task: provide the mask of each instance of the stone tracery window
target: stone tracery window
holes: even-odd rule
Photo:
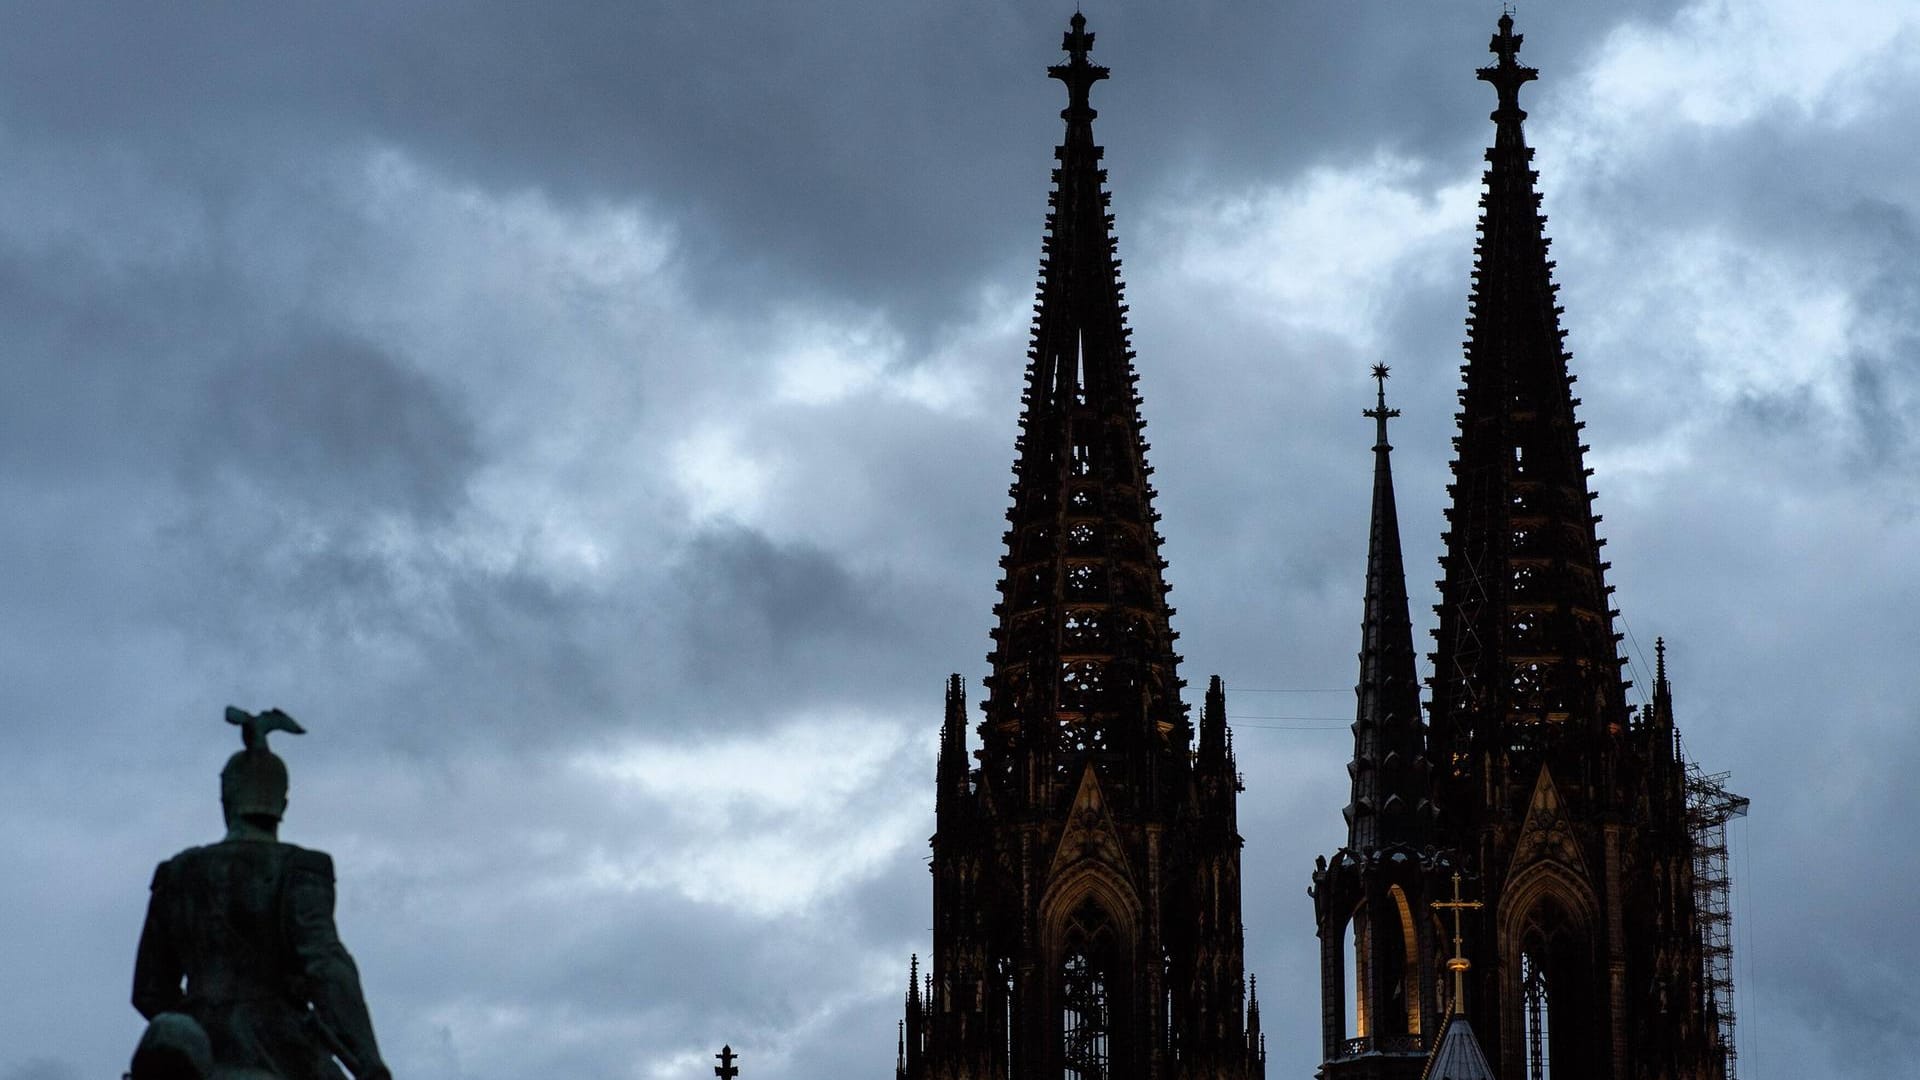
[[[1063,1080],[1104,1080],[1110,1074],[1112,1018],[1109,996],[1109,966],[1107,960],[1111,945],[1111,925],[1103,910],[1091,900],[1083,903],[1069,920],[1060,981]]]

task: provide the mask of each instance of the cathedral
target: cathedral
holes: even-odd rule
[[[1374,474],[1345,843],[1310,872],[1320,971],[1268,973],[1270,978],[1320,981],[1323,1080],[1734,1080],[1721,825],[1746,805],[1682,757],[1662,651],[1647,705],[1630,705],[1590,487],[1519,90],[1538,73],[1517,61],[1522,40],[1505,14],[1490,45],[1495,61],[1477,72],[1497,95],[1473,267],[1428,701],[1424,718],[1391,471],[1386,367],[1376,367]],[[1091,92],[1109,71],[1088,61],[1094,38],[1076,12],[1052,75],[1068,94],[1046,225],[983,715],[970,737],[965,686],[957,675],[946,686],[932,843],[933,943],[926,969],[912,961],[897,1054],[897,1080],[1264,1080],[1267,1062],[1255,982],[1244,972],[1237,773],[1222,681],[1210,679],[1195,727],[1182,698],[1135,373]],[[1282,906],[1258,897],[1259,909],[1290,920]]]

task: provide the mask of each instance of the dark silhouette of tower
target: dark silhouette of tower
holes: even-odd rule
[[[929,976],[911,968],[896,1071],[903,1080],[1015,1078],[1248,1078],[1262,1075],[1257,1005],[1244,999],[1236,799],[1239,788],[1220,681],[1208,687],[1196,750],[1179,680],[1125,312],[1089,92],[1109,72],[1086,59],[1094,40],[1077,12],[1064,39],[1067,61],[1048,70],[1069,92],[1042,257],[993,649],[976,768],[968,762],[964,691],[958,675],[949,682],[937,773],[936,833],[932,839],[934,939]]]
[[[1441,847],[1457,850],[1487,905],[1472,917],[1466,1010],[1504,1080],[1611,1078],[1715,1078],[1726,1072],[1703,982],[1701,921],[1696,911],[1685,763],[1680,759],[1664,665],[1648,708],[1630,709],[1590,491],[1549,252],[1517,94],[1538,72],[1516,62],[1522,40],[1505,14],[1490,45],[1498,60],[1477,73],[1498,91],[1495,144],[1488,150],[1444,553],[1428,741]]]
[[[1439,996],[1440,940],[1430,908],[1454,868],[1452,856],[1434,847],[1435,816],[1419,708],[1419,691],[1391,468],[1387,421],[1400,413],[1385,406],[1386,366],[1376,366],[1377,404],[1364,414],[1376,420],[1375,465],[1351,776],[1351,799],[1344,811],[1348,842],[1330,859],[1319,859],[1312,886],[1321,945],[1323,1077],[1335,1080],[1418,1080],[1433,1034],[1446,1015]]]

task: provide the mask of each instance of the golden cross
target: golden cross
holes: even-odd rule
[[[1481,901],[1466,901],[1461,898],[1461,887],[1462,875],[1457,871],[1452,875],[1453,897],[1452,901],[1433,901],[1430,906],[1437,910],[1452,910],[1454,926],[1454,956],[1447,961],[1447,967],[1453,974],[1454,1015],[1464,1015],[1464,975],[1472,966],[1464,955],[1461,913],[1467,910],[1479,910],[1485,906]]]

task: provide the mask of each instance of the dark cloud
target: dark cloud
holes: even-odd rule
[[[697,535],[679,572],[680,588],[691,617],[693,677],[701,681],[733,681],[735,673],[765,666],[766,659],[785,661],[778,651],[791,647],[845,648],[855,643],[839,639],[844,632],[865,629],[876,639],[898,631],[890,613],[870,606],[868,599],[885,593],[885,588],[862,588],[832,555],[807,545],[779,545],[750,530],[737,528]]]
[[[471,423],[437,386],[373,344],[322,331],[308,339],[277,343],[259,355],[236,357],[199,391],[204,410],[189,423],[185,457],[193,481],[238,483],[270,490],[278,497],[326,507],[352,506],[362,515],[442,520],[458,508],[479,455]]]
[[[1060,12],[1002,1],[951,8],[880,9],[852,0],[795,7],[746,4],[710,8],[576,6],[563,15],[499,4],[466,9],[456,19],[379,4],[346,4],[300,12],[129,12],[116,4],[86,5],[19,19],[0,56],[0,118],[29,135],[137,148],[191,170],[227,175],[264,155],[305,159],[317,148],[391,143],[498,191],[535,187],[568,202],[642,198],[684,218],[699,267],[735,287],[772,287],[805,295],[879,294],[938,324],[975,273],[1037,226],[1056,107],[1042,69],[1055,58]],[[1250,185],[1315,160],[1359,157],[1384,144],[1418,156],[1469,146],[1487,106],[1469,71],[1486,61],[1483,20],[1452,18],[1445,38],[1414,32],[1391,6],[1351,6],[1308,15],[1292,8],[1182,8],[1116,3],[1094,12],[1099,57],[1118,73],[1100,97],[1124,206],[1194,182]],[[1595,46],[1596,31],[1661,5],[1640,3],[1563,14],[1527,47],[1537,64],[1564,71]],[[1009,192],[1024,192],[1025,214],[1002,213]],[[720,254],[747,247],[756,259]]]

